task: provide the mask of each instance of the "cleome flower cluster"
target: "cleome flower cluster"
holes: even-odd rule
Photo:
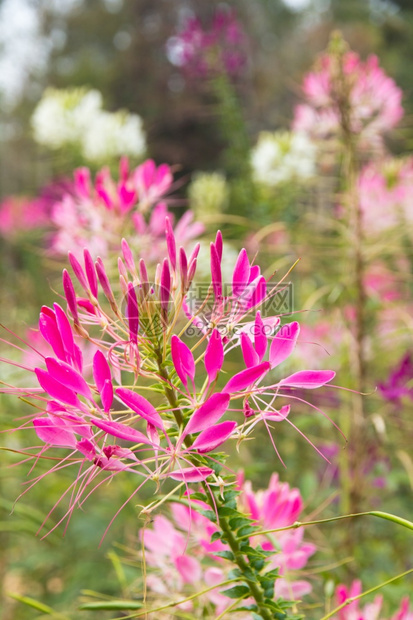
[[[222,280],[223,243],[220,231],[211,245],[211,281],[199,304],[187,303],[188,294],[195,277],[199,244],[188,254],[181,246],[178,250],[170,219],[166,218],[167,257],[157,267],[152,281],[143,258],[136,264],[128,242],[122,241],[123,256],[119,257],[117,295],[100,257],[95,262],[87,248],[81,261],[69,252],[69,259],[74,277],[63,270],[63,286],[67,309],[58,303],[40,310],[39,330],[50,351],[49,355],[38,352],[38,364],[32,369],[39,387],[25,389],[7,386],[2,389],[32,399],[39,412],[23,428],[32,425],[43,445],[34,451],[34,459],[41,458],[51,448],[62,449],[61,459],[47,473],[74,464],[77,473],[68,493],[71,497],[66,517],[92,493],[98,476],[112,477],[122,471],[139,477],[134,494],[149,480],[159,485],[167,478],[188,485],[200,482],[219,484],[215,472],[216,450],[229,440],[239,442],[251,434],[258,423],[266,426],[275,449],[270,426],[274,422],[290,421],[288,399],[294,399],[294,389],[316,389],[331,381],[335,373],[329,370],[302,370],[284,378],[278,368],[293,352],[299,333],[299,324],[294,321],[281,326],[279,316],[263,316],[261,310],[280,287],[267,282],[257,265],[251,263],[244,248],[239,254],[234,267],[231,285],[227,291]],[[233,375],[226,367],[226,356],[234,349],[240,350],[245,368]],[[84,366],[79,340],[87,343],[93,367]],[[188,327],[196,328],[197,336],[190,341],[184,334]],[[45,474],[31,480],[34,485]]]

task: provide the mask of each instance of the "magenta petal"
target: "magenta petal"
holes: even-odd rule
[[[137,335],[139,327],[139,315],[138,304],[134,286],[131,282],[128,283],[127,302],[127,313],[129,328],[130,339],[133,343],[137,344]]]
[[[140,395],[127,388],[116,388],[116,394],[130,409],[158,428],[163,429],[163,425],[161,417],[155,408],[150,402]]]
[[[211,257],[211,280],[214,292],[215,298],[220,300],[222,297],[222,282],[221,261],[216,247],[212,242],[210,247]]]
[[[257,380],[267,373],[270,368],[269,362],[264,362],[254,367],[248,368],[238,373],[231,378],[223,389],[222,391],[226,393],[231,393],[244,390],[251,386]]]
[[[232,288],[232,296],[237,297],[242,294],[245,288],[248,283],[250,272],[250,265],[247,253],[245,249],[242,249],[237,259],[234,269],[233,273]]]
[[[97,277],[95,268],[93,260],[91,254],[85,247],[84,251],[84,255],[85,269],[90,289],[91,292],[94,297],[97,297],[98,291]]]
[[[63,345],[59,330],[58,330],[56,318],[54,313],[49,307],[43,307],[39,317],[39,329],[44,339],[48,342],[59,359],[66,360],[66,354]]]
[[[335,376],[336,372],[329,370],[304,370],[293,374],[281,381],[279,385],[284,385],[290,387],[313,389],[320,387],[332,380]]]
[[[264,411],[264,416],[266,420],[269,420],[279,422],[284,420],[288,417],[290,410],[290,405],[284,405],[279,411],[265,412]]]
[[[95,457],[96,453],[95,447],[91,441],[85,438],[82,439],[76,443],[76,447],[78,451],[82,453],[89,461],[93,461],[94,457]]]
[[[109,365],[104,354],[99,350],[95,354],[93,358],[93,376],[97,387],[100,393],[101,393],[106,381],[107,380],[111,381],[111,373]]]
[[[165,224],[166,228],[165,232],[166,236],[167,248],[169,258],[173,271],[175,271],[176,267],[177,252],[176,251],[176,243],[174,234],[170,219],[169,217],[165,217]]]
[[[184,435],[200,432],[214,424],[224,415],[228,407],[231,395],[222,393],[215,393],[196,410],[192,415],[185,428]]]
[[[202,571],[201,566],[198,560],[194,557],[186,555],[181,555],[174,558],[174,563],[184,583],[188,583],[193,584],[197,582],[202,576]]]
[[[224,358],[224,350],[221,336],[218,330],[214,329],[211,334],[205,353],[204,363],[210,382],[214,381],[223,364]]]
[[[100,393],[103,407],[105,414],[109,412],[113,402],[114,394],[112,382],[110,379],[106,379]]]
[[[74,391],[62,384],[52,377],[44,370],[36,368],[35,371],[39,383],[45,392],[54,398],[64,403],[74,406],[79,407],[80,403]]]
[[[267,349],[267,341],[266,326],[262,319],[259,310],[256,315],[254,327],[254,346],[260,361],[262,361]]]
[[[135,443],[142,443],[152,445],[151,441],[149,440],[147,436],[131,427],[118,422],[99,420],[101,419],[92,419],[91,423],[110,435],[121,439]]]
[[[237,426],[237,423],[233,421],[226,421],[206,429],[197,437],[191,447],[196,449],[201,453],[206,453],[214,450],[226,441],[233,432]]]
[[[64,348],[69,355],[74,359],[75,353],[75,346],[73,333],[71,325],[68,319],[66,314],[59,304],[54,303],[54,307],[56,318],[58,330],[59,330]]]
[[[37,436],[46,443],[56,446],[75,448],[76,446],[76,440],[73,433],[59,426],[54,424],[50,418],[34,418],[33,423]]]
[[[129,245],[123,237],[121,241],[121,246],[124,259],[127,266],[129,270],[132,274],[136,273],[136,269],[132,251],[131,250]]]
[[[241,333],[241,347],[244,359],[245,364],[248,368],[256,366],[259,362],[259,358],[257,352],[256,352],[252,343],[248,335],[244,333]]]
[[[51,357],[46,357],[45,360],[48,372],[51,377],[68,388],[90,400],[94,400],[89,387],[86,382],[80,374],[68,364]]]
[[[188,376],[192,381],[195,376],[195,364],[192,352],[184,342],[180,340],[178,336],[173,335],[171,339],[171,350],[172,360],[176,371],[183,384],[186,386],[188,381]]]
[[[206,480],[213,472],[213,469],[203,466],[198,467],[194,467],[184,468],[173,472],[169,474],[169,477],[175,480],[180,481],[184,481],[188,483],[199,482]]]
[[[72,314],[73,318],[79,321],[77,307],[76,295],[72,281],[69,274],[65,268],[63,271],[63,286],[66,299],[70,310]]]
[[[292,322],[292,323],[284,325],[278,332],[271,342],[269,357],[272,369],[273,368],[278,365],[290,356],[296,344],[300,329],[298,322]]]

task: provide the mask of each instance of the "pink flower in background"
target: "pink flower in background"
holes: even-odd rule
[[[241,482],[241,490],[240,501],[242,507],[249,516],[265,530],[282,528],[291,525],[297,521],[303,507],[303,503],[299,490],[292,488],[286,483],[281,483],[277,474],[272,474],[268,489],[254,493],[250,482]],[[300,570],[307,564],[309,557],[315,553],[316,549],[315,545],[303,542],[304,530],[298,529],[275,533],[272,535],[276,541],[278,552],[270,560],[271,567],[279,568],[279,572],[282,577],[275,582],[275,594],[287,598],[298,599],[312,591],[311,585],[306,580],[296,580],[289,575],[289,571]],[[277,549],[270,540],[263,536],[250,539],[252,544],[261,544],[266,551]]]
[[[237,19],[234,11],[219,9],[215,13],[210,29],[204,29],[200,21],[195,17],[188,18],[182,29],[177,35],[170,38],[167,43],[167,51],[170,61],[174,64],[181,67],[192,78],[202,78],[212,74],[226,73],[229,77],[237,77],[245,68],[247,60],[245,49],[247,41],[246,35],[240,23]]]
[[[132,246],[147,260],[156,262],[165,250],[165,236],[166,216],[173,222],[173,216],[168,210],[166,203],[158,201],[171,190],[173,178],[170,166],[163,164],[157,167],[152,160],[146,161],[130,172],[127,159],[123,158],[120,163],[120,179],[116,182],[111,176],[108,168],[104,168],[97,174],[93,184],[88,167],[75,170],[73,192],[65,194],[62,199],[54,204],[51,213],[51,219],[57,231],[52,237],[50,250],[55,254],[63,255],[70,251],[79,257],[84,247],[88,248],[93,257],[105,256],[120,249],[120,239],[127,235]],[[187,212],[177,226],[175,233],[180,243],[184,244],[201,234],[204,229],[202,224],[192,222],[193,216],[191,212]]]
[[[48,215],[43,202],[41,199],[33,199],[12,196],[5,199],[0,205],[0,234],[4,237],[13,238],[20,234],[26,233],[35,229],[44,227],[49,223]]]
[[[156,570],[154,574],[150,573],[147,579],[147,586],[156,594],[168,596],[171,586],[182,592],[185,584],[195,585],[201,578],[208,587],[225,581],[228,569],[225,561],[214,553],[230,549],[219,540],[211,542],[211,537],[218,529],[216,525],[196,510],[209,510],[208,504],[198,500],[191,500],[191,507],[173,502],[170,507],[174,524],[165,516],[155,517],[153,526],[142,531],[146,562]],[[238,504],[242,512],[248,515],[265,530],[279,528],[291,525],[297,520],[302,510],[303,502],[299,491],[280,481],[277,474],[272,475],[268,489],[254,493],[250,482],[245,481],[242,472],[238,477],[240,494],[238,500]],[[279,568],[282,577],[276,580],[274,596],[290,599],[299,599],[311,591],[311,586],[307,581],[294,579],[290,572],[301,570],[315,551],[314,544],[303,542],[304,529],[275,533],[271,536],[276,542],[277,548],[264,536],[250,538],[250,544],[261,544],[266,551],[274,550],[274,556],[270,558],[269,568]],[[229,605],[230,599],[216,589],[205,594],[203,598],[215,605],[217,615]],[[157,570],[162,570],[162,576],[166,575],[163,588],[160,585]],[[189,566],[190,570],[185,580],[182,574]]]
[[[377,57],[373,55],[363,62],[357,54],[349,50],[342,57],[342,65],[338,66],[339,59],[331,55],[325,54],[321,57],[317,68],[305,76],[303,83],[303,92],[307,103],[297,106],[293,126],[295,130],[309,133],[314,139],[322,139],[339,135],[341,122],[338,102],[344,90],[348,93],[349,109],[349,130],[360,137],[360,144],[364,146],[381,146],[381,135],[395,127],[403,116],[402,99],[402,92],[380,67]]]
[[[413,224],[413,159],[412,157],[403,160],[389,159],[379,163],[372,163],[364,167],[360,174],[358,185],[360,207],[362,211],[365,235],[378,234],[397,225]]]
[[[332,620],[383,620],[382,611],[383,597],[379,595],[375,597],[374,601],[363,605],[360,600],[355,601],[344,607]],[[353,582],[349,588],[343,585],[339,585],[336,590],[336,600],[337,606],[352,598],[360,595],[363,591],[361,582],[358,580]],[[406,596],[402,601],[399,610],[388,620],[413,620],[413,611],[409,611],[409,600]]]

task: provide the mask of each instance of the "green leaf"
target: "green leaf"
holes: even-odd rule
[[[209,521],[216,522],[216,515],[214,511],[210,510],[197,510],[197,512],[208,519]]]
[[[139,609],[144,605],[140,602],[134,601],[130,601],[115,600],[111,601],[103,601],[86,603],[79,605],[79,610],[128,610]]]
[[[221,531],[217,531],[213,533],[211,537],[211,543],[217,541],[215,540],[220,540],[222,537],[222,533]]]
[[[237,510],[233,508],[227,506],[223,506],[218,509],[218,515],[221,517],[228,517],[237,516],[238,514]]]
[[[238,517],[233,517],[229,520],[229,524],[232,530],[237,530],[242,527],[251,525],[252,521],[249,518],[241,516],[236,516]]]
[[[253,612],[252,615],[252,619],[255,620],[264,620],[262,616]]]
[[[233,587],[221,592],[223,594],[229,598],[233,599],[242,598],[248,596],[249,596],[250,592],[249,588],[247,586],[243,585],[237,585]]]
[[[257,528],[255,526],[247,525],[248,526],[244,526],[239,529],[238,534],[239,537],[247,536],[257,531]]]
[[[60,615],[50,607],[30,597],[24,596],[14,593],[7,593],[12,598],[29,607],[36,609],[36,610],[48,615]],[[61,614],[60,617],[64,617]]]
[[[230,561],[234,561],[235,557],[232,551],[227,550],[223,550],[223,551],[214,552],[214,555],[228,560]]]

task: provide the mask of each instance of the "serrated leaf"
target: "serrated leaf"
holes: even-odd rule
[[[223,594],[229,598],[234,599],[242,598],[243,597],[249,596],[250,592],[249,588],[247,586],[243,585],[237,585],[233,587],[221,592]]]
[[[135,601],[130,601],[115,600],[111,601],[104,601],[85,603],[78,606],[79,610],[127,610],[138,609],[142,608],[143,604],[139,602]]]

